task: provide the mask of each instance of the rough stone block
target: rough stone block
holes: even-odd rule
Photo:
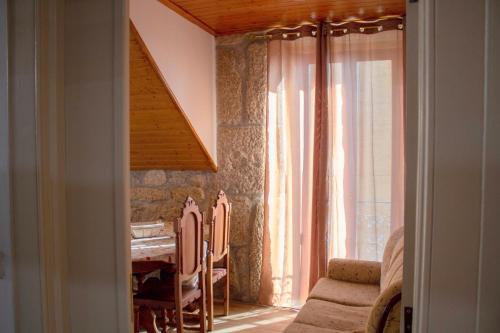
[[[248,56],[248,78],[246,88],[246,106],[247,122],[250,124],[258,124],[265,125],[267,82],[267,44],[264,42],[254,42],[248,46],[247,54]]]
[[[258,201],[255,206],[254,211],[255,212],[252,217],[252,224],[251,241],[249,249],[249,266],[252,267],[252,271],[249,277],[249,296],[252,301],[256,301],[258,298],[260,286],[260,278],[262,265],[263,243],[264,206],[262,201]]]
[[[143,187],[137,187],[131,189],[131,200],[134,201],[153,201],[164,200],[167,198],[167,194],[165,190],[155,188]]]
[[[218,173],[217,182],[220,187],[226,190],[228,194],[240,194],[263,193],[264,187],[265,165],[261,162],[264,160],[265,144],[265,133],[263,127],[253,126],[249,127],[225,128],[219,128],[218,139],[218,148],[220,169]]]
[[[192,172],[188,171],[170,171],[166,172],[166,185],[171,187],[172,186],[186,184],[186,179],[190,176]]]
[[[142,171],[131,171],[131,187],[137,187],[142,185],[143,175],[144,177],[144,172]]]
[[[166,180],[166,176],[164,171],[160,170],[150,170],[145,173],[143,180],[143,184],[147,186],[159,186],[165,184]]]
[[[239,269],[239,268],[235,266],[238,264],[236,260],[232,259],[234,258],[237,252],[238,248],[234,247],[230,249],[230,261],[229,265],[230,279],[230,288],[231,298],[238,298],[235,296],[240,294],[241,286],[240,286],[238,273]]]
[[[244,63],[241,52],[239,52],[231,48],[220,48],[217,53],[217,110],[218,120],[219,124],[237,124],[241,122],[243,109],[242,102],[243,87],[242,78],[242,68],[244,67]]]
[[[237,46],[247,41],[245,34],[233,34],[235,35],[231,35],[221,36],[216,38],[216,43],[217,47],[222,46]]]
[[[173,201],[179,204],[185,203],[184,202],[188,196],[192,197],[198,205],[205,199],[205,194],[203,189],[199,187],[193,186],[182,186],[178,187],[170,189],[170,196]]]
[[[249,301],[249,281],[250,269],[248,261],[248,247],[240,247],[238,248],[231,248],[231,259],[233,268],[232,279],[230,276],[230,283],[234,286],[239,286],[238,290],[234,290],[234,297],[243,301]]]
[[[231,246],[241,246],[247,244],[249,244],[251,239],[250,234],[250,216],[252,207],[252,203],[248,197],[242,196],[237,196],[233,197],[228,198],[232,204],[231,215],[230,238],[230,242]]]
[[[153,221],[157,220],[161,217],[165,217],[167,209],[166,203],[161,202],[159,203],[151,203],[140,205],[132,205],[131,210],[131,222],[138,222]]]
[[[204,187],[207,185],[206,182],[206,178],[204,175],[200,174],[195,174],[188,178],[191,185],[199,187]]]

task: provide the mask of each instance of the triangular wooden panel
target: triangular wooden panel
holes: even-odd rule
[[[178,104],[136,29],[130,21],[130,162],[132,170],[156,169],[177,170],[216,170],[215,164],[200,140],[186,116]]]

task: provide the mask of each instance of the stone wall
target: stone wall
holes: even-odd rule
[[[188,195],[192,196],[199,206],[200,210],[208,212],[208,209],[214,200],[216,191],[213,187],[213,183],[214,174],[209,172],[189,171],[172,171],[150,170],[148,171],[133,171],[131,174],[131,219],[133,222],[158,220],[161,216],[166,221],[175,221],[179,216],[182,205]]]
[[[262,258],[262,239],[264,212],[263,207],[265,175],[265,122],[267,71],[267,50],[266,43],[262,41],[251,41],[242,35],[217,38],[217,60],[218,172],[168,172],[157,170],[132,172],[131,184],[132,220],[137,221],[153,220],[162,217],[167,221],[176,219],[183,201],[187,195],[191,195],[203,211],[207,211],[215,199],[218,189],[223,189],[233,204],[230,241],[231,249],[231,298],[251,302],[257,300],[258,296]]]
[[[267,77],[267,44],[262,41],[252,41],[242,36],[231,36],[217,38],[217,79],[218,139],[218,159],[219,171],[216,177],[221,188],[225,189],[233,204],[233,211],[231,223],[231,248],[236,278],[233,284],[236,294],[244,301],[255,301],[258,297],[262,257],[262,239],[264,212],[263,208],[265,177],[265,133]]]

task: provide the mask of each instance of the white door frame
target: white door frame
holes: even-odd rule
[[[8,75],[8,31],[7,8],[7,0],[0,0],[0,323],[2,323],[2,329],[7,333],[13,333],[15,329],[13,293],[12,249],[11,236],[11,209],[10,204],[11,200],[10,191],[10,170],[9,165],[10,161],[9,138],[9,122]]]
[[[65,146],[64,152],[65,216],[65,245],[67,256],[64,292],[67,296],[67,315],[62,314],[68,321],[68,325],[72,333],[103,332],[132,332],[130,235],[129,222],[129,189],[130,175],[129,160],[128,49],[129,16],[127,0],[88,0],[82,1],[50,0],[54,2],[64,2],[63,20],[59,22],[64,32],[61,43],[64,65],[63,73],[64,87],[55,90],[63,95]],[[58,129],[53,127],[53,134],[58,133]]]
[[[418,2],[417,23],[417,35],[414,42],[418,45],[416,54],[417,62],[417,102],[415,106],[418,110],[418,139],[417,149],[416,200],[414,238],[414,257],[413,302],[414,306],[413,325],[413,332],[423,332],[427,331],[429,296],[432,232],[432,216],[434,179],[433,175],[434,121],[434,0],[422,0]]]
[[[407,0],[406,5],[406,117],[406,184],[405,207],[405,256],[402,318],[406,307],[411,307],[413,311],[412,332],[425,332],[429,299],[430,250],[431,244],[433,189],[433,170],[434,94],[433,82],[434,78],[433,57],[434,50],[433,43],[434,5],[433,0],[420,0],[414,3]],[[401,325],[402,332],[405,324],[403,319]]]
[[[68,297],[69,327],[73,333],[102,332],[131,332],[133,324],[131,295],[130,218],[129,185],[130,181],[129,144],[129,116],[128,93],[129,77],[128,44],[129,22],[128,0],[90,0],[80,1],[64,0],[64,37],[62,43],[64,58],[64,81],[65,171],[65,202],[67,266],[66,291]]]
[[[130,267],[128,125],[128,2],[113,0],[70,1],[66,0],[0,0],[0,250],[4,255],[1,267],[5,275],[0,281],[0,319],[2,333],[132,332]]]

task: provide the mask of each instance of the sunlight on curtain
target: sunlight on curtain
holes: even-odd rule
[[[267,140],[267,199],[266,206],[270,237],[270,252],[272,287],[272,304],[284,306],[298,306],[304,302],[308,294],[310,250],[313,154],[314,132],[315,38],[305,37],[292,41],[271,41],[269,45],[269,78]]]
[[[381,260],[386,241],[391,231],[403,223],[404,179],[403,76],[403,31],[392,30],[373,34],[361,34],[353,33],[329,39],[327,56],[328,128],[328,171],[324,181],[328,185],[327,201],[327,248],[329,257]],[[311,37],[304,37],[292,41],[272,40],[269,45],[266,193],[266,260],[270,261],[268,265],[264,264],[261,291],[263,303],[285,306],[300,306],[308,296],[311,268],[313,189],[314,150],[315,120],[316,39]]]
[[[328,245],[329,257],[351,258],[369,260],[381,260],[386,241],[392,230],[403,223],[404,166],[403,97],[403,31],[393,30],[374,34],[351,34],[340,37],[330,38],[329,51],[329,74],[328,81],[330,124],[332,133],[329,144],[329,172],[331,179],[329,183],[329,194],[330,202],[328,224]]]
[[[342,90],[342,84],[336,83],[331,92],[334,98],[334,107],[332,112],[330,107],[330,113],[334,113],[331,119],[331,126],[336,129],[329,137],[329,145],[335,154],[334,158],[330,161],[332,164],[329,171],[331,175],[330,191],[329,196],[330,204],[328,221],[334,221],[337,223],[327,223],[330,227],[328,242],[328,251],[331,257],[343,258],[347,257],[346,247],[347,237],[346,220],[345,209],[343,176],[344,172],[345,156],[344,149],[342,144],[343,130],[341,112],[343,107]],[[333,73],[336,79],[335,82],[341,82],[342,68],[340,63],[335,63]]]

